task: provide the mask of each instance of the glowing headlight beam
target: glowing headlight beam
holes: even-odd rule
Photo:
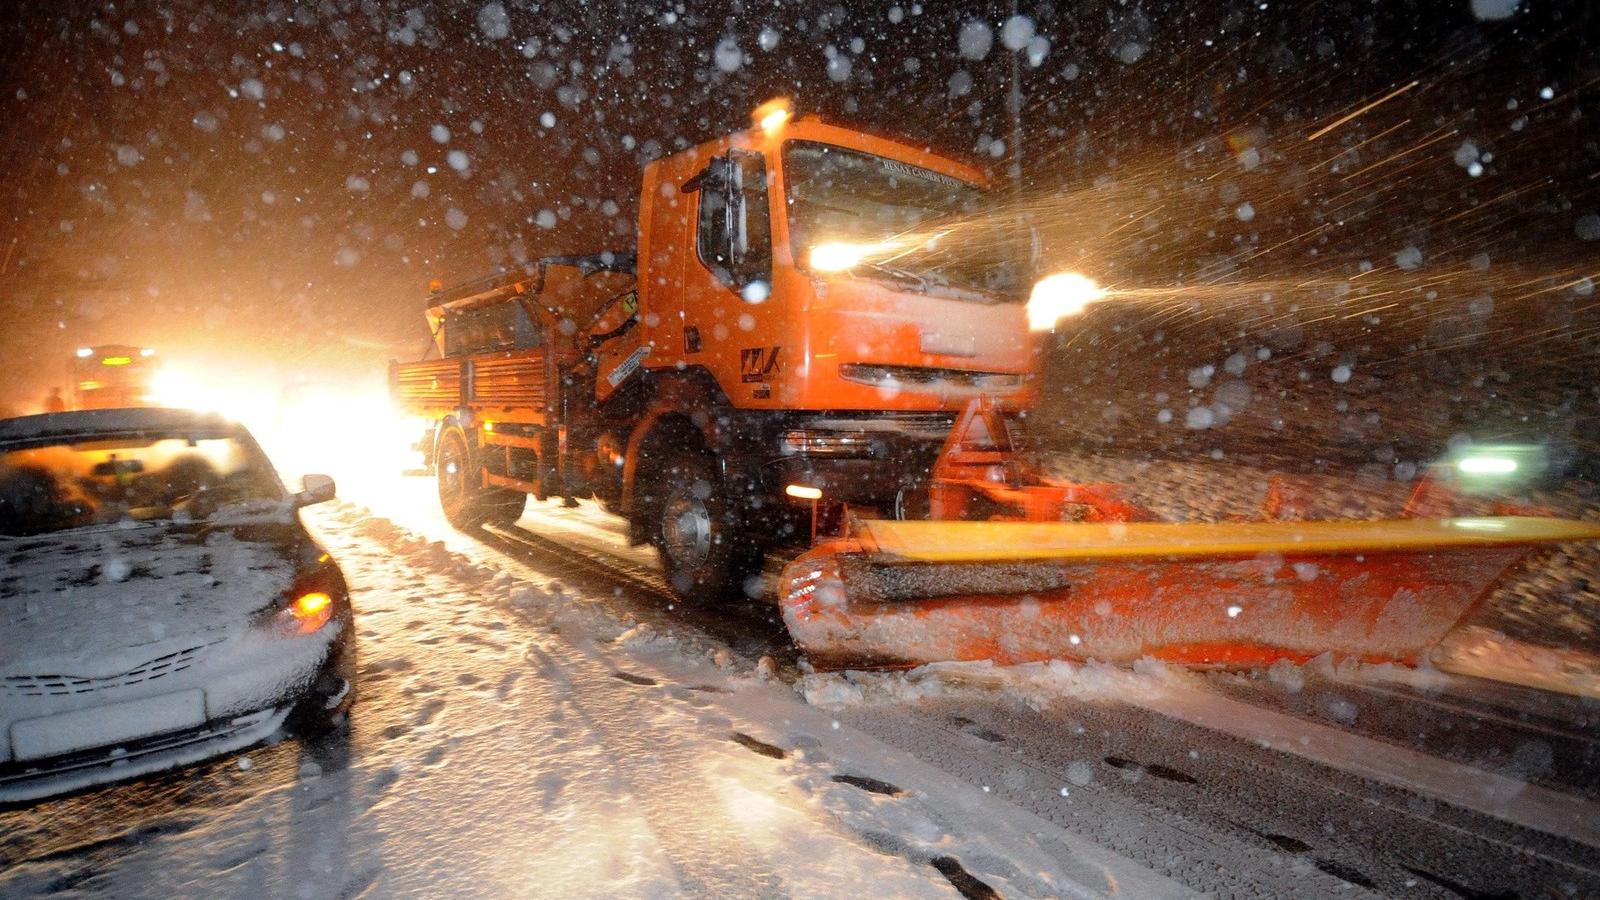
[[[1108,293],[1091,279],[1078,273],[1067,272],[1048,276],[1035,283],[1027,305],[1027,313],[1030,331],[1043,331],[1052,329],[1061,319],[1081,313],[1089,304],[1104,298]]]
[[[809,263],[814,270],[826,272],[838,272],[848,270],[858,265],[869,255],[880,250],[879,245],[844,242],[828,242],[813,247],[810,252]]]

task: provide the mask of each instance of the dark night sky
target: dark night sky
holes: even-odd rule
[[[372,366],[422,346],[420,311],[428,278],[460,279],[539,255],[631,245],[637,176],[643,160],[748,124],[748,111],[770,95],[791,95],[802,110],[924,143],[1006,171],[995,138],[1008,138],[1006,3],[652,3],[323,3],[53,3],[9,10],[0,21],[0,113],[5,206],[0,212],[0,353],[8,372],[0,403],[29,404],[62,376],[72,346],[109,342],[151,343],[170,356],[283,366]],[[1139,288],[1318,280],[1435,276],[1457,293],[1566,303],[1568,330],[1585,335],[1600,258],[1599,15],[1585,4],[1524,3],[1508,19],[1484,20],[1508,2],[1350,3],[1021,3],[1037,36],[1023,51],[1026,200],[1046,237],[1046,258]],[[1316,130],[1413,81],[1393,99],[1321,136]],[[1492,256],[1492,284],[1463,284],[1459,273]]]

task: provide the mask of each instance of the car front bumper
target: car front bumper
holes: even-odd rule
[[[0,764],[0,804],[23,803],[184,766],[243,749],[265,740],[282,726],[292,707],[283,705],[206,723],[198,728],[152,736],[113,747],[101,747],[44,759]]]
[[[355,658],[353,630],[347,613],[316,637],[270,644],[253,635],[244,640],[227,640],[207,648],[206,658],[189,670],[159,681],[167,690],[125,691],[106,691],[64,713],[48,706],[50,698],[0,697],[0,805],[25,802],[183,766],[250,747],[279,731],[298,704],[315,704],[330,712],[345,710],[352,700]],[[97,711],[203,690],[203,711],[175,727],[150,733],[149,728],[129,732],[127,737],[104,734],[91,745],[29,755],[18,737],[58,718],[67,724]]]

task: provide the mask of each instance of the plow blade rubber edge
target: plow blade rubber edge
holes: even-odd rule
[[[1127,662],[1147,656],[1193,666],[1254,667],[1284,659],[1300,662],[1328,652],[1341,659],[1414,664],[1474,610],[1502,576],[1537,544],[1600,539],[1600,524],[1550,518],[1496,517],[1432,520],[1211,523],[858,522],[849,536],[820,544],[785,567],[780,584],[782,611],[791,635],[816,668],[907,667],[942,661],[987,660],[1006,665],[1055,659]]]

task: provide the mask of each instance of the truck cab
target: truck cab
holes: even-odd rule
[[[639,328],[629,341],[607,350],[609,366],[626,366],[643,351],[642,367],[657,378],[697,378],[706,386],[706,402],[730,410],[742,443],[759,445],[768,464],[761,478],[883,508],[903,500],[929,466],[957,413],[975,396],[1011,396],[1020,392],[1035,362],[1026,319],[1025,252],[1005,243],[1017,231],[982,215],[988,180],[980,170],[911,146],[807,118],[793,120],[780,108],[760,116],[758,127],[663,158],[646,167],[640,201]]]

